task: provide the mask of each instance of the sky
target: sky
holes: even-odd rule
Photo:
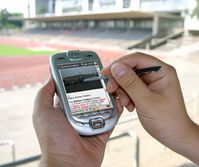
[[[23,14],[27,13],[27,8],[28,8],[27,6],[28,0],[0,0],[0,9],[2,9],[6,8],[9,12],[12,12],[25,13]]]

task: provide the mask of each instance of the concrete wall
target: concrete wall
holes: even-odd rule
[[[163,36],[173,33],[177,31],[180,31],[184,29],[184,19],[179,17],[170,17],[172,18],[165,16],[156,15],[154,16],[153,27],[153,35]]]

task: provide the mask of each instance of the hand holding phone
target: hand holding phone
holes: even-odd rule
[[[107,141],[108,141],[112,131],[90,137],[91,136],[82,136],[77,133],[66,118],[59,104],[58,104],[53,100],[55,93],[55,82],[51,77],[40,89],[37,94],[34,105],[33,119],[33,123],[41,149],[41,161],[39,166],[42,167],[51,166],[55,167],[60,166],[83,166],[81,165],[94,167],[95,166],[101,166]],[[116,101],[119,113],[123,112],[122,111],[122,107],[117,99]],[[80,158],[77,157],[81,154]]]
[[[99,76],[102,68],[102,64],[99,58],[95,52],[89,51],[71,51],[64,53],[60,53],[50,56],[50,64],[52,75],[55,81],[58,95],[60,100],[61,106],[63,110],[65,115],[68,119],[71,124],[78,133],[82,135],[94,135],[106,132],[112,129],[116,124],[118,120],[118,113],[115,101],[113,96],[107,93],[106,88],[106,81],[102,79],[88,82],[83,81],[90,77]]]

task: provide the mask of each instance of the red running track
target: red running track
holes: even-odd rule
[[[46,80],[50,74],[49,73],[48,56],[44,55],[40,55],[42,56],[27,56],[5,57],[0,57],[0,88],[1,90],[8,89],[12,89],[14,88],[27,86],[34,85],[37,83],[40,83]],[[33,48],[38,47],[42,45],[37,42],[33,42],[30,40],[26,40],[18,38],[12,38],[8,37],[10,38],[0,38],[0,44],[7,44],[20,47],[26,48],[35,47]],[[111,63],[111,62],[125,54],[125,51],[110,51],[99,49],[91,49],[97,52],[101,59],[104,65],[105,66]],[[66,45],[50,44],[44,44],[57,50],[66,50],[75,49],[86,50],[90,48],[79,48],[71,46]],[[4,53],[0,53],[2,56],[3,54]]]

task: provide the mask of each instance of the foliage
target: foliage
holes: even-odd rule
[[[199,0],[196,0],[197,4],[197,6],[195,8],[192,13],[192,17],[195,16],[198,18],[199,18]]]
[[[5,29],[10,28],[8,29],[13,28],[21,27],[23,26],[23,22],[20,20],[12,19],[12,20],[9,18],[14,17],[22,17],[22,14],[18,13],[9,13],[6,9],[2,9],[0,12],[0,29],[4,29],[3,28]]]
[[[54,53],[56,51],[40,50],[33,50],[24,48],[20,48],[15,46],[5,45],[0,45],[0,57],[7,56],[29,56],[50,55]]]

